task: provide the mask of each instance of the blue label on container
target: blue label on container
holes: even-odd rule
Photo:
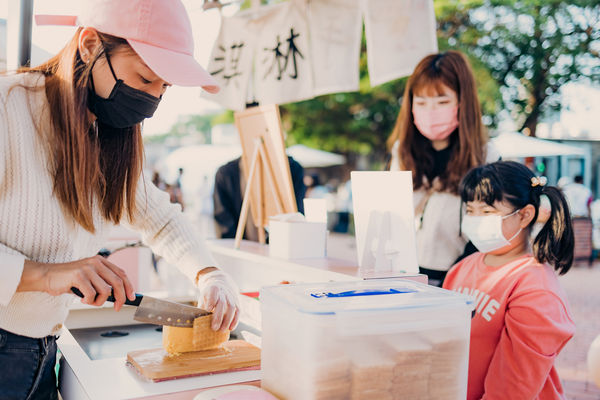
[[[391,288],[382,290],[374,289],[367,289],[353,290],[334,293],[332,292],[323,292],[311,293],[310,295],[315,298],[335,298],[352,297],[361,296],[384,295],[392,294],[409,293],[413,293],[417,292],[417,290],[405,288]]]

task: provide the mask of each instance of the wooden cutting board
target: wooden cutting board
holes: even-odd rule
[[[223,347],[201,351],[184,353],[178,355],[170,356],[163,348],[133,351],[127,354],[127,360],[143,377],[156,382],[181,378],[246,370],[255,370],[260,368],[260,348],[241,340],[232,340],[224,343]]]

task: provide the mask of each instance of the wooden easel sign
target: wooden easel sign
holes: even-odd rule
[[[260,243],[265,243],[265,237],[264,228],[268,226],[269,217],[279,214],[297,212],[296,202],[288,160],[285,150],[285,146],[278,105],[268,105],[254,107],[234,113],[236,127],[238,131],[242,148],[242,168],[246,183],[243,201],[235,239],[235,247],[239,248],[247,221],[248,213],[250,207],[254,224],[258,229]]]

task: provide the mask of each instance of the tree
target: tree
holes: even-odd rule
[[[436,0],[436,7],[438,23],[438,36],[449,44],[463,49],[485,65],[493,78],[501,88],[501,104],[508,111],[524,132],[534,136],[538,121],[545,112],[559,108],[559,88],[569,81],[582,80],[596,80],[600,78],[600,3],[596,0],[572,0],[568,2],[557,0]]]

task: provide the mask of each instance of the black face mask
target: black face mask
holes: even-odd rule
[[[108,98],[103,98],[96,94],[92,76],[90,74],[90,81],[91,85],[88,95],[88,109],[97,116],[98,121],[115,128],[124,128],[131,127],[141,122],[146,118],[152,117],[161,99],[153,96],[145,92],[126,85],[123,80],[117,78],[109,59],[108,55],[105,55],[111,72],[116,82]]]

